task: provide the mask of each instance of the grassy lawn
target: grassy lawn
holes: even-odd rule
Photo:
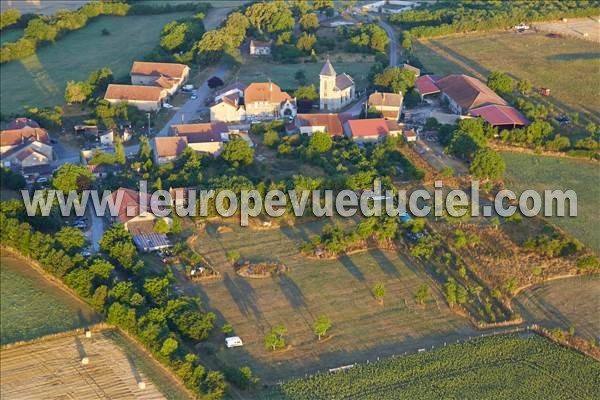
[[[28,106],[50,106],[59,105],[64,102],[64,89],[68,80],[85,80],[92,70],[108,66],[118,79],[128,75],[133,61],[141,58],[152,50],[158,43],[161,29],[167,22],[184,17],[191,13],[172,13],[168,14],[135,16],[103,16],[93,20],[86,27],[70,33],[53,44],[41,47],[37,54],[22,60],[14,61],[0,66],[0,95],[2,99],[1,110],[2,114],[18,112]],[[101,36],[101,30],[107,28],[111,34],[107,36]]]
[[[254,82],[265,82],[270,79],[284,90],[297,88],[300,85],[294,77],[297,70],[303,70],[306,76],[307,84],[315,84],[318,92],[319,84],[319,74],[325,61],[320,59],[316,63],[286,64],[278,64],[270,61],[264,58],[248,57],[245,62],[240,68],[238,74],[239,81],[248,84]],[[368,75],[372,62],[373,57],[366,55],[363,59],[362,55],[351,57],[341,56],[342,62],[338,62],[338,56],[332,55],[331,60],[335,69],[338,74],[345,72],[349,74],[354,80],[358,90],[364,89],[368,83]]]
[[[507,187],[519,193],[528,189],[533,189],[542,194],[544,190],[574,190],[577,195],[577,217],[552,217],[548,220],[564,229],[596,251],[600,253],[600,215],[598,211],[598,200],[600,196],[600,170],[597,164],[582,161],[517,153],[501,153],[507,165],[506,178]]]
[[[574,327],[577,335],[587,338],[594,338],[600,331],[600,320],[597,315],[600,305],[600,276],[588,276],[563,279],[549,282],[534,287],[523,292],[516,298],[515,302],[522,316],[529,321],[535,321],[548,328],[558,327],[564,330],[568,330],[570,326]]]
[[[334,398],[357,399],[459,399],[549,399],[594,398],[597,391],[597,377],[600,372],[600,363],[578,353],[562,347],[536,335],[528,336],[508,335],[499,337],[481,338],[466,343],[453,345],[434,351],[426,352],[355,367],[346,371],[320,375],[286,383],[282,387],[281,392],[268,397],[272,399],[330,399]]]
[[[49,282],[37,272],[19,260],[3,256],[0,263],[1,271],[1,300],[0,304],[1,330],[1,344],[23,340],[27,340],[48,334],[60,332],[84,326],[99,321],[99,317],[89,306],[67,294],[58,287]]]
[[[500,32],[452,36],[427,40],[415,44],[415,53],[428,70],[437,74],[460,73],[470,74],[485,80],[491,70],[505,71],[517,79],[529,79],[535,87],[547,87],[552,89],[551,101],[558,106],[567,110],[585,112],[600,116],[600,97],[598,97],[598,82],[600,47],[598,43],[570,38],[550,38],[541,33],[518,34],[510,32]]]
[[[327,221],[323,219],[293,226],[261,231],[249,231],[236,225],[230,225],[232,232],[218,233],[215,224],[209,224],[206,232],[201,234],[191,242],[194,248],[222,273],[224,280],[207,283],[186,285],[189,294],[199,296],[207,307],[218,315],[218,325],[227,322],[233,324],[235,334],[242,336],[244,348],[226,349],[223,343],[223,335],[217,329],[210,339],[219,364],[234,366],[250,365],[265,383],[271,383],[304,373],[401,353],[409,349],[440,344],[473,333],[467,322],[449,311],[440,293],[433,288],[430,278],[421,270],[414,267],[401,252],[386,252],[374,250],[335,260],[314,260],[305,258],[299,251],[299,244],[318,233]],[[245,279],[236,275],[226,259],[227,251],[238,250],[243,260],[262,261],[277,261],[285,264],[290,270],[283,275],[265,279]],[[265,350],[263,341],[266,333],[274,326],[282,324],[288,329],[288,349],[276,352]],[[331,337],[319,343],[312,331],[313,321],[321,314],[327,315],[332,321]],[[431,286],[433,299],[424,306],[417,305],[414,298],[418,286],[425,282]],[[386,290],[384,305],[379,305],[369,292],[376,282],[384,282]],[[355,223],[347,220],[343,222],[348,226]]]

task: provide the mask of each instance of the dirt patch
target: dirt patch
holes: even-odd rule
[[[287,271],[287,267],[285,265],[278,263],[270,263],[266,262],[258,263],[243,262],[235,265],[234,267],[237,274],[243,277],[250,278],[268,278],[277,275],[281,274]]]

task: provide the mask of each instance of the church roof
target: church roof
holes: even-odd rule
[[[350,76],[345,73],[342,73],[336,77],[336,87],[340,90],[344,90],[354,85],[354,82]]]
[[[334,77],[337,75],[329,59],[328,58],[320,73],[320,75],[332,76]]]

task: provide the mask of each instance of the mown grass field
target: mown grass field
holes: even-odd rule
[[[536,335],[528,336],[507,335],[498,337],[482,338],[462,344],[452,345],[441,349],[354,367],[346,371],[320,375],[284,383],[279,393],[272,394],[271,399],[330,399],[335,398],[375,400],[396,399],[536,399],[591,399],[597,396],[597,378],[600,373],[600,363],[578,353],[562,347]]]
[[[215,225],[209,224],[207,230],[190,243],[223,274],[224,280],[185,285],[189,295],[199,296],[205,305],[218,315],[218,325],[225,322],[233,324],[234,332],[244,340],[244,348],[226,349],[223,342],[224,335],[217,331],[210,339],[219,364],[233,366],[250,365],[265,383],[271,383],[307,372],[321,370],[359,361],[398,354],[420,347],[442,344],[475,333],[467,321],[451,312],[425,272],[413,266],[401,252],[387,252],[374,250],[331,261],[308,259],[299,252],[299,244],[319,232],[326,221],[323,219],[295,226],[263,231],[253,231],[231,224],[231,232],[217,233]],[[248,279],[237,276],[226,258],[227,251],[238,250],[243,260],[281,262],[289,268],[288,272],[277,277],[261,279]],[[287,329],[288,349],[274,352],[265,349],[263,341],[266,334],[273,327],[282,323]],[[324,314],[330,318],[333,325],[330,338],[319,342],[311,329],[315,319]],[[414,298],[417,288],[423,283],[429,283],[433,299],[424,306],[417,305]],[[384,305],[380,305],[372,296],[371,289],[376,282],[384,282],[386,290]]]
[[[306,84],[314,84],[319,91],[319,74],[325,62],[324,60],[320,60],[315,63],[281,64],[271,62],[266,58],[247,57],[244,64],[240,68],[237,74],[239,81],[248,84],[254,82],[266,82],[270,79],[284,90],[295,88],[302,85],[295,78],[295,74],[298,70],[302,70],[305,74],[306,78]],[[331,61],[335,69],[338,74],[345,72],[349,74],[354,80],[358,91],[367,87],[369,70],[372,64],[372,56],[366,56],[363,60],[359,54],[354,61],[348,61],[338,62],[336,56],[332,54]]]
[[[99,317],[89,306],[68,294],[49,282],[41,275],[21,261],[13,258],[2,256],[0,264],[1,271],[0,278],[0,312],[1,322],[0,327],[2,344],[31,339],[49,334],[65,331],[84,326],[99,321]]]
[[[600,331],[600,319],[597,314],[600,309],[600,276],[587,276],[564,279],[548,282],[528,289],[518,295],[514,302],[518,308],[520,314],[528,321],[534,321],[548,328],[553,328],[557,327],[567,331],[573,325],[576,335],[590,339],[596,337]]]
[[[600,117],[600,97],[598,97],[598,75],[600,68],[597,61],[600,56],[600,44],[572,38],[550,38],[544,33],[532,33],[519,34],[511,32],[498,32],[451,36],[421,41],[415,44],[415,53],[428,71],[438,74],[460,73],[471,74],[485,81],[490,71],[497,70],[506,72],[516,79],[529,79],[535,87],[549,87],[553,94],[549,100],[559,106],[568,110],[590,113]]]
[[[91,71],[104,67],[109,67],[117,78],[128,76],[133,61],[146,55],[159,43],[160,31],[166,23],[183,17],[191,13],[170,13],[168,14],[133,16],[102,16],[93,20],[84,28],[69,33],[52,44],[42,46],[36,54],[22,60],[16,60],[0,66],[0,95],[2,99],[0,110],[2,114],[17,113],[29,106],[52,106],[64,104],[64,89],[68,80],[85,80]],[[101,35],[102,29],[108,29],[111,35],[105,36]]]
[[[519,153],[501,153],[507,165],[505,177],[507,188],[512,189],[519,193],[530,188],[543,195],[543,190],[574,190],[577,195],[577,217],[552,217],[547,219],[562,228],[586,244],[596,252],[600,252],[600,213],[598,213],[598,199],[600,199],[600,169],[597,164],[583,161]]]

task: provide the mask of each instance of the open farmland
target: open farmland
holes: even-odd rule
[[[0,262],[1,272],[0,292],[1,344],[31,339],[45,335],[64,331],[88,325],[99,320],[99,316],[86,304],[67,293],[57,286],[49,282],[37,272],[20,260],[3,255]]]
[[[294,77],[296,72],[300,70],[304,71],[306,78],[306,84],[314,84],[318,91],[319,83],[319,73],[323,66],[325,60],[320,60],[315,63],[291,64],[280,64],[271,62],[266,59],[254,57],[248,57],[240,68],[238,75],[239,81],[248,84],[254,82],[265,82],[270,79],[284,90],[289,89],[293,89],[301,85]],[[331,61],[337,73],[347,72],[355,81],[357,90],[361,90],[365,89],[368,83],[368,76],[369,70],[372,64],[372,56],[365,56],[364,61],[361,56],[356,57],[356,61],[349,61],[337,62],[335,56],[331,56]]]
[[[131,356],[112,341],[110,331],[93,332],[92,338],[87,338],[80,332],[50,337],[31,343],[16,345],[1,350],[1,398],[74,398],[82,400],[103,398],[112,399],[120,398],[135,399],[161,399],[166,398],[137,366]],[[81,362],[85,356],[90,362],[86,365]],[[138,386],[141,381],[145,383],[144,390]]]
[[[438,74],[461,73],[470,74],[486,81],[490,71],[497,70],[506,72],[516,79],[529,79],[535,87],[548,87],[553,91],[549,100],[561,108],[593,114],[600,118],[600,97],[598,97],[598,81],[599,65],[597,61],[600,56],[600,44],[572,38],[552,38],[543,33],[530,32],[521,34],[510,32],[495,32],[452,36],[421,41],[415,44],[415,53],[428,71]]]
[[[85,80],[91,71],[104,67],[109,67],[117,79],[128,76],[133,60],[140,59],[151,51],[159,42],[160,31],[166,23],[183,17],[191,13],[169,13],[169,14],[130,16],[102,16],[92,20],[86,27],[69,33],[52,44],[41,46],[36,54],[27,58],[0,65],[0,94],[2,101],[0,110],[2,114],[17,113],[29,106],[52,106],[64,104],[64,89],[68,80]],[[106,36],[100,33],[106,28],[111,34]]]
[[[547,220],[569,232],[572,235],[586,244],[596,252],[600,252],[600,215],[598,211],[598,200],[600,196],[600,169],[596,163],[567,159],[519,153],[511,153],[505,152],[501,154],[507,165],[506,175],[506,186],[519,193],[530,188],[541,193],[545,190],[574,190],[577,195],[578,217],[552,217]]]
[[[509,335],[479,339],[433,351],[406,356],[370,364],[363,364],[342,372],[324,374],[288,382],[282,385],[280,392],[272,395],[270,399],[329,399],[333,398],[362,399],[432,399],[449,398],[472,399],[592,399],[598,394],[597,380],[600,370],[600,363],[573,351],[564,348],[536,335],[527,336]]]
[[[587,338],[595,338],[600,332],[600,319],[598,315],[600,308],[600,276],[589,276],[557,280],[538,285],[526,290],[517,296],[514,302],[523,318],[527,321],[533,321],[550,329],[557,327],[566,330],[573,326],[577,335]]]
[[[567,22],[557,21],[536,23],[534,26],[538,29],[558,34],[571,36],[576,38],[594,41],[600,44],[600,32],[599,25],[600,27],[599,17],[590,17],[586,18],[569,19]]]
[[[235,333],[244,340],[244,348],[224,349],[222,333],[213,334],[211,347],[218,349],[216,355],[219,363],[232,366],[250,365],[266,384],[307,372],[321,370],[359,361],[398,354],[420,347],[436,346],[475,333],[466,320],[450,312],[441,294],[435,289],[431,280],[423,271],[414,267],[403,253],[372,250],[335,260],[320,260],[308,259],[299,252],[299,244],[318,233],[327,221],[321,220],[299,225],[255,232],[235,225],[227,225],[229,232],[218,233],[215,224],[209,224],[206,231],[191,241],[192,246],[210,262],[224,277],[219,281],[185,285],[188,294],[199,296],[205,305],[218,316],[219,323],[232,323]],[[246,279],[235,274],[225,255],[232,250],[239,251],[242,260],[258,261],[275,261],[285,264],[290,270],[283,275],[262,279]],[[288,330],[286,337],[291,346],[283,351],[272,352],[265,349],[263,341],[265,334],[273,327],[282,323]],[[320,315],[327,315],[332,321],[331,336],[319,343],[312,330],[313,321]],[[414,299],[417,288],[423,283],[428,283],[432,288],[433,299],[424,306],[417,305]],[[372,296],[370,290],[376,282],[385,282],[386,293],[383,307]]]

